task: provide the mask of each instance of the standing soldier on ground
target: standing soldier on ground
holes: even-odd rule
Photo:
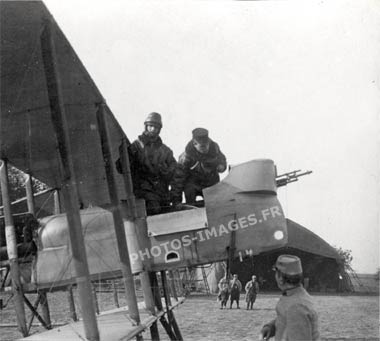
[[[152,112],[147,117],[144,123],[145,128],[143,132],[129,147],[130,165],[135,197],[145,199],[147,211],[148,215],[158,214],[167,211],[170,205],[169,186],[173,176],[177,164],[173,154],[172,150],[163,143],[159,135],[163,125],[160,113]],[[120,158],[117,162],[117,170],[121,173]]]
[[[211,140],[208,135],[208,130],[201,128],[197,128],[192,131],[192,139],[187,145],[184,152],[180,155],[171,191],[172,201],[174,206],[182,203],[182,192],[185,192],[186,204],[195,204],[197,195],[203,196],[202,191],[204,188],[209,187],[219,182],[220,179],[219,174],[225,171],[227,166],[225,156],[221,151],[217,143]]]
[[[237,274],[234,274],[230,284],[230,309],[232,309],[233,302],[236,301],[237,307],[237,309],[240,309],[239,305],[240,293],[242,289],[242,285],[239,279]]]
[[[220,310],[221,309],[222,309],[227,306],[226,305],[229,297],[230,289],[230,281],[229,281],[227,273],[226,273],[224,277],[219,281],[218,285],[219,291],[218,296],[218,300],[220,300],[221,304]]]
[[[262,336],[265,341],[274,336],[276,340],[286,341],[307,340],[319,340],[318,321],[318,317],[313,305],[312,298],[306,291],[301,284],[303,272],[300,259],[292,255],[280,255],[277,260],[274,268],[275,272],[275,278],[278,286],[283,292],[281,297],[276,307],[277,318],[264,326],[261,331]]]
[[[251,309],[252,310],[253,309],[253,305],[256,299],[257,294],[259,290],[259,286],[257,280],[256,282],[256,277],[254,274],[252,277],[252,280],[248,281],[245,286],[246,298],[247,307],[246,308],[247,310]]]

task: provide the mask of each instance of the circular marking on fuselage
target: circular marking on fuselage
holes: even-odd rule
[[[284,238],[284,234],[283,231],[277,230],[274,234],[274,238],[277,240],[282,240]]]

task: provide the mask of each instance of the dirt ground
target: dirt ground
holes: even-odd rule
[[[261,326],[275,317],[275,312],[274,308],[279,296],[275,295],[261,294],[258,298],[252,311],[244,310],[244,302],[241,302],[241,309],[237,310],[234,305],[232,310],[220,310],[218,305],[214,298],[199,297],[193,296],[176,310],[176,318],[185,340],[259,340]],[[316,296],[315,301],[320,320],[320,330],[322,339],[339,340],[379,340],[379,297],[375,296]]]
[[[259,295],[252,311],[245,310],[243,295],[241,301],[241,309],[237,310],[235,304],[232,310],[220,310],[215,296],[196,295],[192,294],[186,301],[175,310],[175,316],[184,340],[216,340],[221,341],[226,340],[259,340],[259,335],[262,325],[276,316],[274,308],[279,297],[279,294],[263,294]],[[320,321],[320,330],[322,339],[327,340],[379,340],[379,296],[334,296],[318,295],[314,297]],[[69,311],[65,293],[56,293],[49,296],[51,315],[53,323],[61,323],[69,320]],[[11,302],[0,313],[1,325],[16,323],[15,316]],[[0,340],[14,340],[22,335],[13,327],[0,327]],[[114,308],[112,294],[108,293],[99,293],[98,297],[100,309],[105,310]],[[170,340],[160,325],[159,329],[162,340]],[[42,327],[32,327],[32,333],[43,331]],[[144,332],[144,340],[150,340],[149,332]],[[120,304],[124,301],[121,296]]]

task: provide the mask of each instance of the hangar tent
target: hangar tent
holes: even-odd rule
[[[260,286],[262,290],[277,290],[277,286],[274,277],[272,267],[279,255],[284,253],[296,255],[301,258],[303,266],[305,281],[305,286],[312,291],[342,291],[351,290],[352,286],[351,281],[345,270],[340,256],[335,249],[319,236],[301,225],[287,218],[288,240],[287,244],[283,247],[256,255],[256,256],[241,258],[235,258],[231,265],[231,273],[237,273],[243,285],[249,280],[254,273],[260,281]],[[208,283],[212,292],[217,292],[217,283],[224,274],[224,267],[220,264],[214,264],[207,272]]]

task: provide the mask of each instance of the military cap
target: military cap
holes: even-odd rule
[[[286,275],[299,275],[303,272],[300,258],[296,256],[292,255],[288,255],[286,254],[284,255],[280,255],[277,260],[274,266],[274,269],[277,270]]]
[[[196,128],[192,131],[192,135],[193,139],[199,142],[207,142],[208,140],[208,130],[203,128]]]

